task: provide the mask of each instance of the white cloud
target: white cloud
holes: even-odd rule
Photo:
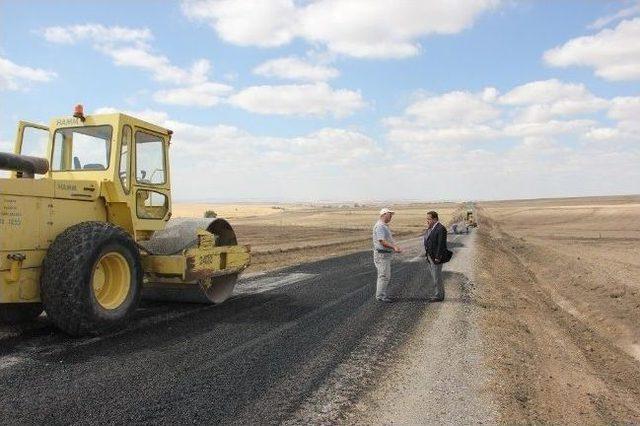
[[[402,117],[391,117],[384,120],[388,132],[387,136],[390,141],[415,143],[434,142],[440,142],[448,144],[495,139],[501,136],[497,128],[502,111],[494,104],[499,92],[495,88],[489,87],[478,93],[455,91],[433,96],[419,95],[416,100],[407,107]]]
[[[91,114],[104,114],[123,113],[149,122],[161,126],[168,121],[169,117],[166,112],[149,109],[139,110],[135,110],[119,109],[112,107],[101,107],[94,110]]]
[[[184,1],[181,6],[185,15],[193,19],[208,22],[220,35],[226,41],[243,46],[250,45],[265,47],[279,46],[290,42],[294,36],[294,30],[297,12],[292,0],[266,0],[255,2],[227,0],[219,1]]]
[[[336,117],[345,117],[366,105],[359,92],[343,89],[333,89],[325,83],[312,84],[264,86],[252,86],[244,89],[229,98],[229,102],[236,106],[255,113],[266,114],[312,116],[319,116],[332,115]]]
[[[171,151],[172,193],[175,200],[224,198],[228,199],[303,200],[461,199],[510,198],[627,193],[637,193],[640,180],[640,151],[635,144],[616,144],[616,134],[620,131],[615,127],[596,126],[580,130],[587,133],[583,143],[567,144],[565,138],[575,134],[519,136],[504,142],[499,151],[465,143],[469,138],[452,137],[454,131],[482,132],[485,125],[476,125],[430,129],[434,135],[444,135],[441,139],[395,140],[391,137],[387,144],[378,145],[372,138],[357,131],[337,128],[326,128],[293,137],[275,137],[255,134],[234,126],[222,125],[196,125],[170,119],[163,111],[144,110],[127,112],[175,131]],[[636,110],[635,101],[619,98],[612,112],[613,117],[626,119]],[[500,140],[504,135],[497,119],[488,140]],[[399,127],[405,119],[410,125],[414,116],[388,121]],[[227,179],[240,168],[244,171],[241,179]],[[505,114],[514,107],[495,103]],[[379,178],[380,166],[393,172]],[[102,108],[99,112],[115,112],[114,108]],[[438,184],[424,184],[433,181],[436,175]]]
[[[620,130],[616,128],[606,127],[597,127],[599,128],[594,128],[590,130],[585,134],[585,138],[588,139],[598,141],[609,141],[614,140],[620,137]]]
[[[589,25],[589,29],[600,29],[606,26],[611,23],[621,19],[628,18],[640,14],[640,1],[637,1],[636,3],[615,13],[599,18]]]
[[[149,73],[155,81],[182,87],[160,90],[153,94],[153,99],[160,103],[187,106],[208,107],[218,104],[224,96],[232,90],[231,86],[210,81],[209,76],[211,64],[207,59],[198,59],[188,68],[176,66],[164,55],[154,52],[148,43],[153,37],[151,31],[145,28],[108,27],[98,24],[87,24],[67,27],[48,27],[41,31],[45,39],[53,43],[62,44],[73,44],[83,41],[91,42],[94,49],[110,57],[116,66],[131,67],[139,69]]]
[[[617,127],[623,132],[628,135],[635,135],[636,139],[640,142],[640,97],[617,97],[612,99],[610,108],[608,112],[608,117],[618,122]]]
[[[520,105],[543,104],[562,102],[567,100],[576,101],[590,101],[595,98],[583,84],[567,83],[562,82],[556,79],[530,82],[516,87],[500,97],[500,102],[509,105]]]
[[[98,49],[113,59],[115,65],[133,67],[141,69],[150,73],[156,81],[169,83],[178,85],[183,84],[200,84],[207,81],[207,75],[211,67],[210,62],[205,59],[201,59],[194,62],[190,68],[186,69],[178,67],[172,64],[166,56],[152,53],[145,48],[133,47],[126,46],[120,47],[107,46]]]
[[[532,137],[544,137],[552,135],[576,135],[588,131],[596,122],[589,118],[566,119],[568,117],[588,115],[608,107],[609,101],[595,96],[582,84],[565,83],[555,79],[530,82],[514,88],[502,95],[493,87],[489,87],[478,93],[456,91],[434,96],[421,96],[406,108],[404,116],[386,119],[384,123],[389,130],[388,136],[390,140],[419,142],[434,141],[453,143]]]
[[[157,103],[187,106],[191,106],[210,107],[218,104],[224,100],[228,94],[232,91],[232,87],[224,84],[207,82],[201,84],[185,87],[158,91],[154,93],[153,98]]]
[[[513,88],[501,96],[495,88],[489,87],[478,93],[456,91],[430,96],[421,95],[406,108],[403,116],[385,118],[383,122],[388,131],[387,138],[410,152],[427,143],[441,143],[451,147],[461,143],[491,141],[537,140],[558,137],[571,140],[633,140],[637,131],[636,118],[640,113],[640,98],[616,98],[609,100],[594,96],[584,85],[553,80],[530,82]],[[618,122],[612,129],[594,113],[608,109],[608,117]]]
[[[432,34],[454,34],[469,28],[482,13],[497,6],[499,0],[479,0],[459,1],[437,0],[432,1],[384,0],[374,2],[363,0],[322,0],[297,4],[290,0],[266,0],[258,2],[248,2],[241,0],[183,0],[182,11],[190,18],[208,23],[223,40],[236,44],[266,47],[279,46],[289,43],[296,37],[325,46],[331,52],[362,58],[401,58],[415,55],[420,51],[419,38]]]
[[[599,143],[592,142],[575,146],[566,143],[562,138],[538,136],[523,138],[503,145],[500,151],[462,144],[436,142],[410,143],[393,143],[390,149],[404,152],[405,156],[393,159],[403,165],[391,178],[392,187],[386,192],[407,198],[432,199],[499,199],[559,196],[581,196],[597,194],[637,193],[639,189],[640,171],[637,166],[640,161],[640,150],[614,146],[609,140]]]
[[[298,162],[302,167],[320,163],[333,165],[350,163],[359,158],[378,151],[373,140],[360,132],[337,128],[324,128],[302,136],[290,137],[271,137],[254,135],[237,127],[225,125],[201,126],[171,119],[166,112],[154,110],[119,110],[113,107],[102,107],[93,111],[93,114],[107,114],[121,112],[173,130],[174,134],[172,144],[180,147],[178,155],[206,161],[229,161],[236,164],[241,161],[253,164],[262,163],[266,166],[275,158],[284,161]],[[264,161],[267,156],[269,161]]]
[[[153,38],[149,30],[140,28],[110,27],[94,24],[67,27],[49,27],[41,31],[46,39],[54,43],[75,43],[88,40],[96,50],[110,57],[116,66],[134,67],[149,73],[155,81],[176,86],[155,91],[153,98],[157,103],[185,106],[208,107],[227,102],[251,112],[266,114],[345,117],[365,105],[360,92],[344,89],[333,89],[323,81],[336,77],[339,73],[337,69],[319,64],[315,64],[293,57],[280,58],[264,63],[253,71],[261,75],[313,82],[308,84],[248,87],[230,97],[234,87],[209,80],[211,65],[207,59],[196,60],[189,68],[177,67],[164,55],[154,52],[147,42]],[[227,17],[235,10],[235,2],[223,2],[213,4],[201,4],[201,13],[208,13],[210,6],[214,12]],[[261,11],[262,5],[247,9]],[[239,10],[244,11],[246,3]],[[288,2],[279,2],[282,6]]]
[[[565,83],[555,79],[531,82],[515,87],[497,100],[504,105],[521,107],[514,110],[516,116],[515,123],[538,123],[551,120],[561,116],[568,116],[593,113],[608,107],[608,101],[592,94],[583,84]]]
[[[594,120],[581,119],[577,120],[554,120],[531,122],[519,122],[507,125],[503,129],[504,136],[511,137],[536,137],[569,134],[576,134],[583,133],[596,124]]]
[[[610,81],[628,81],[640,79],[640,17],[635,19],[622,21],[613,29],[605,29],[594,35],[575,38],[570,40],[563,45],[544,52],[544,62],[556,67],[585,66],[593,68],[598,76]]]
[[[244,130],[231,126],[199,126],[170,121],[165,124],[174,130],[172,180],[176,196],[184,198],[197,198],[226,196],[231,198],[256,197],[276,199],[290,198],[307,199],[314,197],[336,198],[344,195],[334,188],[360,169],[362,164],[376,163],[373,155],[377,149],[373,140],[360,133],[343,129],[327,128],[304,135],[286,138],[255,135]],[[229,175],[237,174],[239,167],[243,170],[242,179],[228,179]],[[196,181],[192,180],[194,175],[200,176]]]
[[[195,61],[190,68],[183,68],[173,65],[167,57],[161,54],[153,53],[147,42],[153,38],[151,31],[143,28],[108,27],[98,24],[87,24],[67,27],[49,27],[42,30],[42,34],[47,41],[59,44],[75,44],[88,40],[96,50],[110,57],[115,65],[138,68],[151,73],[154,80],[179,85],[206,83],[211,66],[208,60],[202,59]]]
[[[51,71],[19,65],[5,58],[0,57],[0,90],[9,90],[13,91],[28,88],[31,83],[36,82],[48,82],[57,77],[56,73]]]
[[[448,144],[475,141],[485,141],[500,138],[501,134],[498,130],[488,126],[449,127],[435,128],[428,128],[410,125],[406,126],[399,125],[394,125],[390,126],[387,136],[389,140],[399,142],[408,142],[412,143],[433,142]]]
[[[145,28],[130,28],[117,26],[107,27],[100,24],[86,24],[66,27],[56,26],[44,28],[41,33],[47,41],[60,44],[75,44],[81,41],[90,41],[103,44],[122,43],[128,43],[143,44],[149,41],[153,38],[150,30]]]
[[[488,88],[480,94],[458,91],[450,92],[443,95],[424,98],[415,102],[408,107],[405,112],[408,116],[413,116],[419,121],[432,127],[439,127],[448,126],[454,124],[475,124],[484,123],[496,119],[500,114],[499,110],[483,99],[490,99],[495,96],[495,88]]]
[[[596,194],[637,193],[640,188],[640,148],[640,126],[637,118],[640,114],[640,97],[622,97],[610,99],[597,99],[582,85],[551,80],[520,85],[500,96],[495,89],[488,88],[479,93],[457,91],[418,99],[408,106],[402,116],[382,120],[387,129],[388,151],[395,153],[390,161],[396,173],[393,184],[402,189],[404,196],[427,199],[450,198],[455,194],[473,199],[520,198],[550,196],[572,196]],[[435,176],[447,185],[417,185],[413,182],[429,182]],[[606,118],[592,111],[608,107]],[[586,105],[576,107],[581,101]]]
[[[335,78],[339,75],[339,71],[335,68],[317,64],[313,64],[295,57],[286,57],[270,60],[265,62],[256,67],[252,73],[267,77],[275,77],[283,79],[306,81],[324,81]]]
[[[482,100],[486,102],[492,102],[496,100],[499,94],[499,92],[496,88],[492,87],[488,87],[483,90],[483,91],[481,95]]]
[[[428,34],[454,34],[470,27],[479,15],[497,4],[497,1],[460,1],[454,2],[445,0],[424,2],[387,0],[373,2],[362,0],[326,0],[311,3],[301,10],[300,24],[303,36],[309,40],[324,43],[334,52],[356,57],[404,57],[416,55],[420,49],[417,39]]]
[[[638,120],[640,117],[640,97],[617,97],[612,100],[612,104],[608,114],[608,116],[615,120],[622,121]]]

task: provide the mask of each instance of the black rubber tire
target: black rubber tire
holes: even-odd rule
[[[68,334],[77,336],[91,334],[97,334],[122,326],[137,307],[140,298],[143,274],[138,248],[129,234],[120,227],[104,222],[84,222],[70,227],[58,236],[50,247],[43,263],[41,283],[41,298],[47,315],[54,324]],[[92,284],[92,276],[95,264],[105,254],[113,251],[120,253],[127,261],[131,274],[131,283],[129,293],[120,307],[110,310],[103,308],[96,299]]]
[[[12,303],[8,304],[0,304],[0,323],[9,324],[16,324],[30,321],[38,317],[43,311],[43,306],[39,303]]]

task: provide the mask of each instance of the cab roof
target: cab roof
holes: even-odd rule
[[[54,129],[68,127],[99,125],[109,125],[116,126],[121,123],[133,124],[140,127],[159,133],[167,135],[174,133],[169,129],[157,125],[137,117],[123,113],[116,112],[105,114],[93,114],[84,116],[84,121],[80,118],[72,116],[66,116],[53,118],[50,123],[50,129]]]

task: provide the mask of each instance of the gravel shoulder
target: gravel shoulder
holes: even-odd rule
[[[478,307],[475,303],[475,282],[473,274],[474,269],[476,236],[474,232],[468,236],[459,235],[449,239],[455,253],[454,258],[445,268],[445,284],[447,295],[445,303],[431,304],[418,321],[414,331],[404,344],[391,356],[386,369],[379,375],[375,384],[355,402],[346,418],[348,423],[363,424],[489,424],[497,422],[498,414],[489,386],[491,372],[485,365],[483,358],[483,344],[477,325]],[[423,287],[429,282],[426,265],[420,264],[423,268],[418,277]]]

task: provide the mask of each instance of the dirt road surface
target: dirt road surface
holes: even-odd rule
[[[486,371],[481,365],[478,333],[469,317],[473,310],[468,293],[473,284],[460,272],[445,273],[449,300],[441,305],[426,302],[424,259],[420,257],[420,240],[406,242],[407,250],[393,262],[393,286],[398,302],[384,305],[374,300],[375,272],[370,251],[303,265],[243,281],[235,297],[220,307],[156,304],[146,304],[128,329],[108,336],[72,340],[44,324],[33,326],[19,335],[0,341],[0,418],[13,423],[191,423],[260,424],[312,422],[319,423],[384,421],[396,418],[409,421],[473,419],[491,421],[495,416],[485,397]],[[379,406],[389,393],[397,393],[398,379],[412,377],[402,399],[407,408],[397,418],[392,406]],[[460,250],[468,237],[459,235],[452,243]]]

